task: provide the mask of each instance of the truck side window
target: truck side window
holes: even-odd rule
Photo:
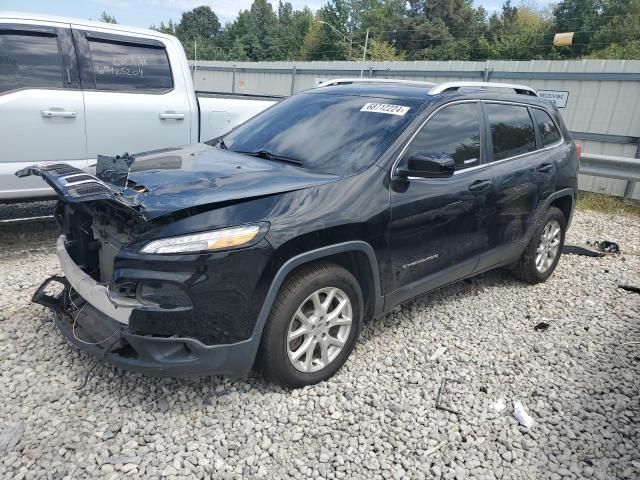
[[[405,158],[417,153],[424,154],[447,155],[454,159],[456,166],[456,170],[460,170],[477,165],[480,161],[480,126],[478,112],[478,107],[476,103],[463,103],[446,107],[436,113],[422,128],[412,141],[406,154]]]
[[[494,160],[500,160],[512,157],[536,150],[536,143],[535,132],[533,122],[527,108],[523,106],[504,104],[486,104],[486,110],[491,130],[493,146]]]
[[[128,91],[149,90],[168,90],[174,87],[168,57],[164,48],[144,45],[133,45],[129,43],[121,43],[98,39],[89,39],[89,47],[91,55],[96,85],[96,89],[103,90]]]
[[[0,93],[23,88],[63,88],[63,70],[56,36],[31,32],[6,32],[0,32]]]
[[[542,110],[535,108],[537,109],[533,109],[534,117],[542,137],[543,145],[544,147],[554,144],[560,140],[561,136],[555,124],[548,113]]]

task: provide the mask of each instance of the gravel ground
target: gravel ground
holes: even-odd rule
[[[160,477],[271,478],[454,478],[557,479],[561,478],[640,479],[640,395],[640,295],[616,288],[618,280],[640,283],[640,219],[577,212],[567,242],[583,246],[587,240],[604,239],[620,242],[623,254],[601,258],[565,255],[549,282],[533,287],[519,283],[500,270],[425,296],[380,319],[367,324],[347,365],[332,380],[303,390],[285,391],[256,375],[243,379],[212,377],[184,380],[151,378],[122,372],[101,364],[85,390],[76,391],[91,364],[89,356],[70,349],[49,321],[50,313],[28,300],[43,278],[58,271],[53,227],[28,225],[0,231],[0,478],[156,478]],[[535,422],[531,429],[523,428],[512,416],[513,402],[520,400]],[[458,414],[436,409],[436,398],[443,378],[448,379],[441,402]],[[7,431],[23,428],[14,435],[17,443],[7,441]],[[533,330],[542,321],[550,325],[546,331]],[[430,358],[445,346],[447,350],[436,359]]]

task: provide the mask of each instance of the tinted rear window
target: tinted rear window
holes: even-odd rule
[[[58,48],[57,37],[53,35],[46,35],[11,33],[0,33],[0,92],[23,88],[63,88],[63,80],[61,60]]]
[[[126,91],[147,90],[167,90],[173,87],[170,65],[165,49],[155,47],[112,42],[101,40],[88,39],[97,89]]]
[[[391,144],[416,113],[417,105],[407,101],[355,96],[313,93],[296,95],[285,100],[245,123],[224,137],[225,144],[231,151],[242,152],[267,151],[274,155],[287,157],[302,161],[303,167],[316,171],[344,175],[360,171],[374,163]]]
[[[527,107],[514,105],[500,104],[487,104],[485,108],[488,115],[492,136],[494,159],[499,160],[519,155],[536,150],[536,143],[534,125],[528,111]]]
[[[560,140],[561,136],[555,124],[548,113],[539,109],[533,109],[534,117],[542,137],[543,145],[546,146],[556,143]]]

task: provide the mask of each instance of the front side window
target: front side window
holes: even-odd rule
[[[534,117],[542,138],[543,146],[548,146],[557,142],[562,138],[555,124],[548,113],[539,109],[533,109]]]
[[[457,171],[480,164],[480,126],[477,103],[463,103],[446,107],[436,113],[422,128],[412,141],[404,158],[417,154],[428,156],[436,156],[447,155],[455,161]]]
[[[21,88],[63,88],[63,70],[56,36],[46,34],[14,32],[0,32],[0,93]]]
[[[145,90],[167,90],[173,87],[170,65],[165,48],[143,45],[135,45],[95,39],[89,39],[89,46],[93,67],[93,72],[97,89],[106,90],[128,91]]]
[[[238,127],[223,138],[225,147],[232,151],[256,154],[261,153],[272,158],[279,157],[301,164],[301,168],[340,175],[356,173],[368,167],[377,161],[415,115],[418,105],[405,99],[393,99],[308,92],[292,96],[260,114]]]
[[[494,160],[500,160],[512,157],[536,150],[536,143],[534,125],[528,110],[525,106],[502,104],[486,104],[485,108],[490,126],[493,145]]]

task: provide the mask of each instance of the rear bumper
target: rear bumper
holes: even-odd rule
[[[69,344],[117,367],[150,375],[178,377],[219,374],[242,376],[251,369],[257,348],[257,342],[252,338],[232,344],[218,345],[206,345],[194,338],[174,336],[168,337],[134,333],[128,325],[110,316],[98,307],[109,301],[100,285],[89,278],[93,284],[89,283],[84,277],[78,276],[71,270],[71,277],[52,277],[46,280],[34,294],[33,301],[53,309],[55,313],[55,324]],[[62,291],[56,295],[46,293],[52,283],[62,284]],[[87,293],[89,298],[82,297],[80,289]]]

